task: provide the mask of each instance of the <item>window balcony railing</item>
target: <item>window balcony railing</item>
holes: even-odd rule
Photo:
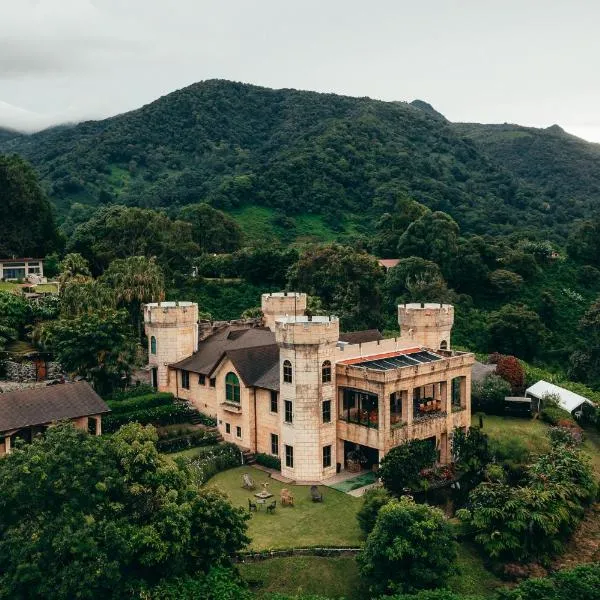
[[[352,409],[341,414],[339,418],[344,421],[355,424],[367,427],[378,429],[379,420],[377,411],[369,411]]]
[[[444,418],[448,416],[446,411],[436,411],[434,412],[424,413],[414,417],[413,420],[413,424],[421,423],[440,418]]]

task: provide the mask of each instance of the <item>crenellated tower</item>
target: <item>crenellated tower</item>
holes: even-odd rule
[[[261,307],[264,317],[264,325],[275,332],[275,322],[279,317],[294,316],[304,316],[307,306],[307,294],[294,292],[278,292],[274,293],[266,293],[261,296]]]
[[[290,316],[277,319],[275,323],[276,340],[280,349],[281,447],[282,475],[298,481],[320,481],[336,473],[336,429],[337,413],[335,399],[335,350],[339,335],[339,322],[337,317],[319,316]]]
[[[398,305],[398,319],[401,335],[401,340],[420,346],[434,349],[444,349],[449,350],[451,346],[451,332],[454,321],[454,308],[451,304],[431,303],[412,303]]]
[[[153,384],[160,390],[168,390],[169,386],[168,375],[168,365],[191,355],[198,349],[198,304],[190,302],[162,302],[144,304],[144,315],[145,331],[148,338],[148,348],[149,364],[153,371]]]

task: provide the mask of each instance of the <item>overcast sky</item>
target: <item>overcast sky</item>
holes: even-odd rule
[[[176,89],[207,78],[224,78],[272,87],[287,87],[393,100],[425,99],[452,121],[509,122],[544,127],[557,123],[569,132],[600,143],[600,42],[597,31],[600,18],[600,2],[590,0],[267,0],[0,0],[0,126],[34,129],[58,122],[104,117],[136,108]]]

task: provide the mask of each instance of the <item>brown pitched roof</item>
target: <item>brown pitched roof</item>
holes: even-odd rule
[[[370,330],[366,330],[353,332],[341,333],[339,337],[340,341],[349,343],[350,344],[357,344],[369,342],[374,341],[378,341],[384,339],[382,334],[376,329],[372,329]]]
[[[176,368],[186,370],[205,375],[210,375],[214,370],[226,352],[232,350],[253,348],[263,346],[275,345],[275,334],[267,328],[257,328],[239,329],[229,326],[217,332],[199,343],[198,351],[187,358],[169,366]]]
[[[226,352],[226,356],[230,359],[244,382],[246,386],[250,386],[259,387],[275,391],[279,391],[279,347],[275,344],[259,347],[230,350]]]
[[[4,393],[0,395],[0,433],[29,426],[40,425],[57,421],[106,413],[110,411],[106,404],[91,387],[86,381],[75,382]]]
[[[487,364],[475,361],[472,367],[472,382],[482,382],[488,374],[492,374],[496,372],[497,365],[493,364]]]

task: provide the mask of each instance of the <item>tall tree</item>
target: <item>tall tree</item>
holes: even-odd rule
[[[357,252],[351,248],[337,244],[311,247],[305,250],[298,261],[290,270],[290,287],[318,296],[322,301],[324,308],[340,317],[342,327],[348,329],[361,329],[378,326],[381,321],[381,300],[380,285],[383,279],[383,272],[375,258],[365,253]]]
[[[163,213],[148,209],[112,205],[101,208],[86,222],[76,228],[68,245],[68,250],[81,253],[89,262],[95,275],[102,273],[114,259],[136,256],[154,257],[164,270],[187,272],[190,266],[190,260],[199,253],[199,249],[192,239],[192,225],[181,221],[172,221]]]
[[[245,534],[247,517],[241,509],[233,508],[219,491],[198,488],[190,470],[162,457],[156,450],[157,435],[153,428],[130,423],[109,438],[91,436],[66,424],[50,428],[44,436],[16,450],[0,462],[0,598],[64,600],[74,598],[85,600],[143,597],[141,593],[160,581],[190,575],[229,563],[232,555],[249,541]]]
[[[9,257],[14,255],[22,257],[28,256],[43,257],[59,247],[61,241],[58,235],[51,206],[40,187],[36,174],[30,164],[17,156],[8,156],[0,155],[0,255]]]
[[[79,253],[68,253],[59,264],[59,282],[61,286],[73,279],[85,280],[91,277],[88,261]]]
[[[445,274],[450,273],[453,261],[458,253],[459,226],[450,216],[443,212],[438,211],[431,213],[427,213],[411,224],[399,239],[397,251],[401,257],[416,256],[436,262]]]
[[[221,211],[213,208],[207,203],[186,205],[179,213],[179,219],[192,224],[192,239],[198,246],[201,252],[213,252],[217,253],[232,252],[240,248],[242,239],[242,230],[234,220]]]
[[[101,281],[114,290],[115,298],[118,306],[126,308],[130,314],[132,323],[137,332],[140,340],[143,334],[141,309],[143,303],[163,301],[165,292],[164,274],[154,258],[147,258],[143,256],[134,256],[124,259],[118,259],[112,262],[101,277]]]
[[[41,342],[51,350],[64,368],[73,375],[84,377],[92,382],[99,393],[106,394],[110,392],[128,378],[136,359],[136,344],[132,332],[128,313],[123,310],[117,311],[108,309],[101,312],[91,312],[72,318],[63,319],[45,324],[41,333]]]

